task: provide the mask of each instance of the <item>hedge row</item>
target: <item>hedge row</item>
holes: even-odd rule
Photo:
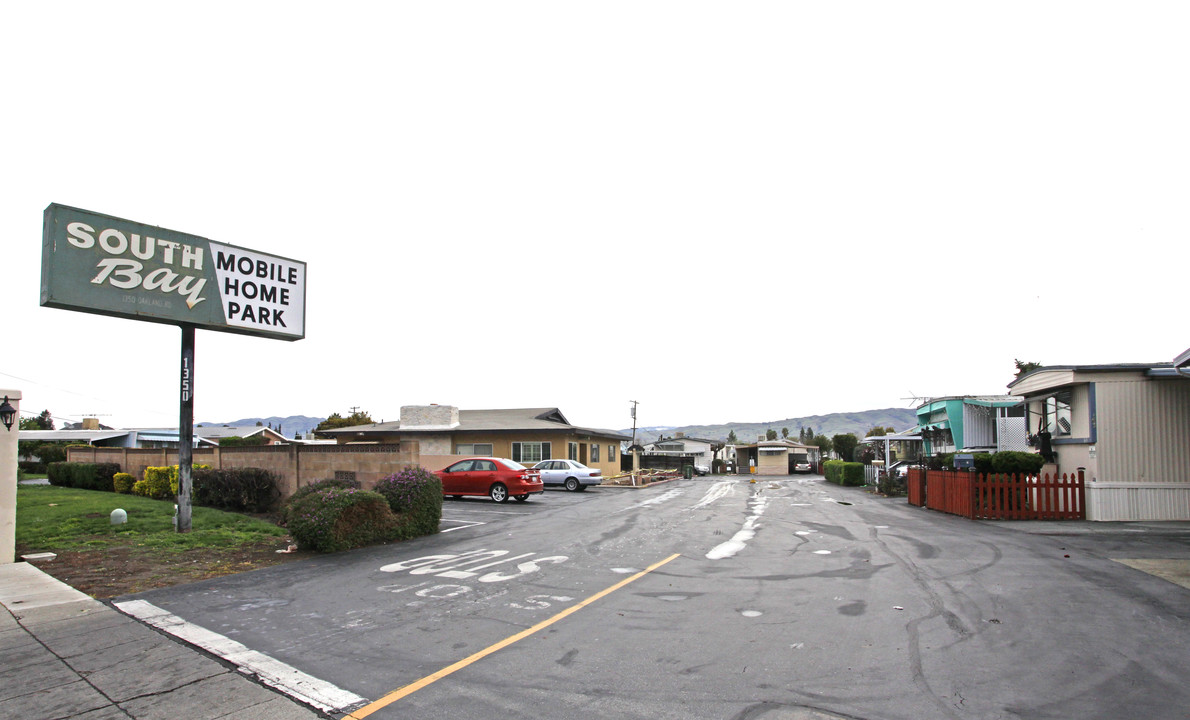
[[[1046,461],[1040,454],[1028,452],[1010,451],[1003,451],[995,453],[973,453],[974,472],[981,474],[1001,474],[1034,475],[1038,473]],[[954,453],[945,453],[929,458],[928,467],[935,470],[944,469],[948,470],[953,469]]]
[[[865,484],[863,463],[854,462],[845,462],[841,460],[830,460],[824,463],[824,476],[827,481],[844,486],[861,486]]]
[[[47,479],[51,485],[91,490],[113,491],[113,476],[121,471],[120,465],[116,463],[80,463],[52,462],[47,467]]]
[[[240,512],[263,513],[274,508],[280,496],[277,475],[261,468],[245,468],[216,470],[204,465],[193,465],[191,496],[195,505]],[[168,500],[178,495],[178,466],[146,468],[143,479],[137,481],[131,474],[120,472],[120,465],[112,463],[78,463],[56,462],[48,465],[47,476],[51,484],[62,486],[127,494],[135,494],[162,500]]]
[[[274,509],[281,495],[276,474],[261,468],[241,468],[217,470],[204,467],[194,472],[192,490],[194,503],[198,505],[233,511],[264,513]]]
[[[385,542],[397,541],[437,532],[441,517],[443,492],[440,480],[432,472],[419,467],[409,468],[379,481],[374,491],[363,491],[355,481],[325,480],[299,489],[284,505],[285,526],[299,546],[323,552],[335,552]]]
[[[325,480],[300,488],[282,507],[284,523],[299,546],[323,552],[332,552],[437,533],[441,517],[444,490],[437,476],[423,467],[406,469],[379,481],[373,491],[364,491],[356,481]],[[236,511],[263,512],[273,508],[279,495],[275,476],[266,470],[255,468],[215,470],[205,466],[195,466],[192,491],[194,504]],[[177,467],[146,468],[144,479],[138,480],[115,464],[73,463],[51,463],[49,475],[52,484],[81,488],[139,494],[167,499],[178,494]]]

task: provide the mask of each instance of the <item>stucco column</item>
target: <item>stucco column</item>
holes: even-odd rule
[[[18,446],[21,392],[14,390],[0,389],[0,398],[7,396],[10,404],[17,409],[16,419],[10,431],[0,424],[0,563],[11,563],[15,561],[15,537]]]

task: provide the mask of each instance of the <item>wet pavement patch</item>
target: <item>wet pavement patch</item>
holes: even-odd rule
[[[1120,563],[1190,589],[1190,559],[1184,558],[1159,558],[1129,559],[1111,558],[1115,562]]]

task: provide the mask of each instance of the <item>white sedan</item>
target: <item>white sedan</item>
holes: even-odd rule
[[[564,459],[552,459],[539,462],[534,467],[540,474],[541,479],[544,485],[560,485],[571,491],[578,491],[585,490],[587,486],[600,484],[602,479],[600,470],[590,468],[577,461]]]

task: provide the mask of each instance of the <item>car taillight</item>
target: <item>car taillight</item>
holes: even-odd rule
[[[601,475],[601,471],[597,470],[596,470],[591,473],[591,476],[599,476]]]

